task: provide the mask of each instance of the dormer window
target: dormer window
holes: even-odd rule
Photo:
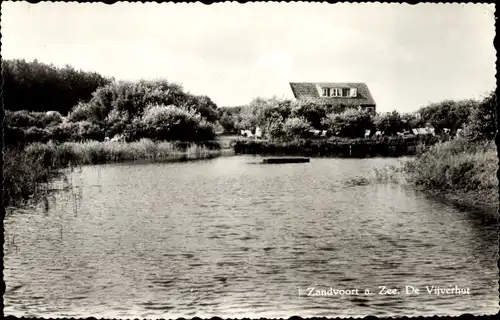
[[[342,88],[322,87],[318,87],[318,90],[321,89],[321,93],[323,97],[355,97],[357,96],[357,92],[356,88]]]

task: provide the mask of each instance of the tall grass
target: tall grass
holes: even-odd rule
[[[148,139],[141,139],[140,141],[127,143],[115,142],[110,141],[106,142],[90,141],[84,142],[66,142],[61,144],[57,144],[50,142],[46,144],[36,143],[27,146],[25,150],[29,157],[36,159],[36,161],[43,161],[45,167],[50,167],[59,168],[74,165],[103,164],[102,163],[139,160],[163,160],[174,159],[178,157],[186,157],[195,159],[211,157],[221,154],[221,148],[216,144],[193,144],[173,142],[154,142]]]
[[[200,144],[193,144],[178,142],[154,142],[148,139],[143,139],[137,142],[126,143],[89,141],[80,143],[74,142],[69,142],[58,144],[51,142],[45,144],[41,143],[33,143],[22,149],[12,148],[4,151],[4,205],[15,205],[25,200],[38,196],[44,184],[60,173],[59,169],[83,165],[100,164],[123,161],[146,160],[157,161],[183,159],[206,159],[228,153],[226,149],[221,149],[217,141],[207,142]]]
[[[390,166],[374,170],[374,181],[380,183],[389,183],[393,182],[414,187],[429,194],[439,196],[466,205],[494,207],[498,205],[498,181],[496,177],[498,158],[494,141],[475,143],[462,139],[457,139],[439,143],[432,146],[412,159],[401,162],[399,166]]]
[[[406,163],[404,167],[404,171],[409,181],[416,186],[420,186],[426,189],[434,189],[446,191],[450,190],[473,191],[481,191],[487,193],[497,193],[498,182],[496,178],[497,164],[498,161],[496,151],[496,147],[493,141],[478,143],[471,143],[463,139],[458,139],[438,144],[433,146],[413,160]]]

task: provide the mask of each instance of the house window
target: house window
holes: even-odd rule
[[[328,97],[329,97],[331,92],[330,88],[323,88],[323,96]]]
[[[350,89],[348,88],[343,88],[342,91],[342,96],[344,97],[348,97],[350,94]]]
[[[342,89],[338,88],[333,88],[332,91],[332,96],[337,97],[341,97],[342,95]]]
[[[366,110],[371,113],[374,113],[374,108],[372,107],[367,107]]]

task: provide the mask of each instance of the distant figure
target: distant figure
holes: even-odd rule
[[[370,136],[371,130],[365,130],[365,134],[364,137],[367,138]]]
[[[262,137],[262,129],[261,131],[260,127],[257,127],[255,131],[255,137],[259,139],[263,138]]]

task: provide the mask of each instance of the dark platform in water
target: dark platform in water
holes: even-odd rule
[[[279,157],[275,158],[267,158],[263,159],[263,163],[266,164],[273,164],[292,163],[301,163],[310,162],[310,160],[309,158],[301,157]]]

